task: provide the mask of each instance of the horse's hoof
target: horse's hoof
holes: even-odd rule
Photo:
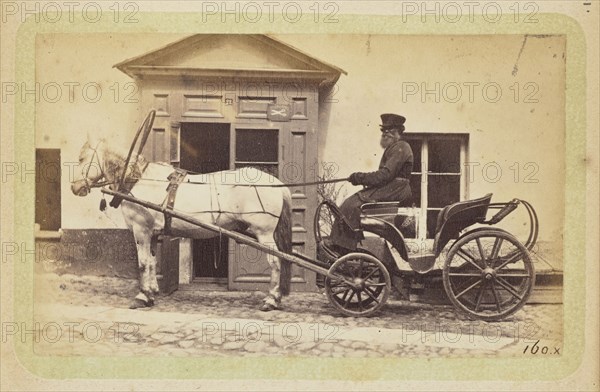
[[[135,298],[128,308],[133,309],[135,309],[149,307],[153,306],[154,304],[153,300],[148,300],[150,301],[146,302],[138,298]]]
[[[260,308],[261,311],[265,312],[269,311],[278,310],[278,307],[272,304],[268,303],[264,303]]]

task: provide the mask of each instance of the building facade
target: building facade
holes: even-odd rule
[[[519,198],[532,202],[541,217],[540,252],[545,258],[536,268],[561,269],[565,163],[565,38],[560,36],[397,36],[375,35],[272,36],[258,35],[196,35],[190,37],[155,35],[80,35],[47,34],[39,36],[38,82],[82,80],[80,95],[55,103],[42,102],[37,112],[36,141],[40,161],[57,162],[63,170],[75,159],[87,132],[96,132],[125,147],[150,107],[157,110],[157,118],[145,154],[151,159],[201,173],[256,165],[289,183],[312,181],[325,164],[336,178],[355,172],[376,170],[381,154],[378,144],[380,114],[390,111],[407,117],[405,137],[414,150],[415,164],[411,181],[415,205],[421,213],[416,242],[428,243],[438,212],[444,205],[493,192],[495,202]],[[178,246],[178,281],[226,284],[231,289],[262,289],[268,280],[265,258],[230,242],[181,240]],[[119,229],[124,227],[118,211],[98,212],[99,192],[81,199],[70,194],[68,171],[62,170],[60,180],[39,187],[38,210],[53,212],[38,215],[42,230],[61,230],[75,242],[79,231]],[[294,247],[314,256],[312,217],[318,198],[314,187],[293,187]],[[298,268],[295,274],[296,289],[314,290],[314,277]],[[516,214],[503,222],[518,236],[527,232],[522,224],[527,218]],[[61,57],[79,51],[81,63],[59,67]],[[339,201],[359,189],[345,183]],[[93,103],[90,94],[97,84],[103,97]]]

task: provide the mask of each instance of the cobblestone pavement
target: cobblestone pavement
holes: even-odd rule
[[[528,305],[516,314],[501,322],[487,322],[470,320],[449,306],[421,304],[391,299],[376,317],[362,318],[342,316],[330,305],[324,293],[294,293],[284,299],[284,310],[264,313],[258,310],[264,296],[262,292],[234,292],[178,291],[169,296],[158,297],[155,307],[147,309],[129,310],[128,305],[137,292],[137,281],[125,279],[67,275],[41,274],[36,281],[35,320],[39,322],[40,338],[34,349],[39,355],[96,355],[257,356],[377,357],[404,356],[426,357],[521,356],[534,345],[551,353],[562,350],[562,305]],[[62,327],[61,336],[57,336],[54,322]]]

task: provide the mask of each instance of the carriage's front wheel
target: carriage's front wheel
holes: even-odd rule
[[[488,321],[498,320],[513,314],[524,306],[530,295],[535,281],[535,271],[529,252],[514,236],[507,232],[497,229],[487,229],[468,234],[456,241],[449,251],[443,270],[443,281],[445,290],[453,305],[472,317]]]
[[[325,289],[330,302],[347,316],[369,316],[376,312],[385,304],[391,290],[391,278],[386,268],[376,257],[363,253],[350,253],[338,259],[329,270],[329,275],[325,280]]]

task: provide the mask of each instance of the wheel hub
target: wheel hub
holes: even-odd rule
[[[492,268],[491,267],[487,267],[482,271],[482,275],[483,279],[490,281],[491,280],[495,280],[496,275],[496,271]]]
[[[360,289],[364,289],[365,287],[365,283],[364,279],[360,278],[355,278],[353,281],[355,288]]]

